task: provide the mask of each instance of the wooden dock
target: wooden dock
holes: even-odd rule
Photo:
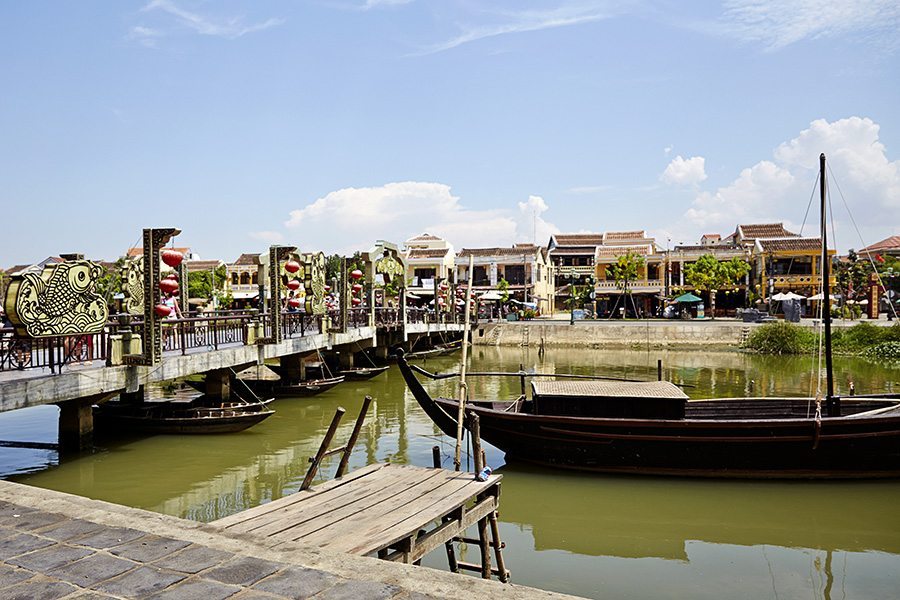
[[[284,543],[298,542],[355,555],[371,555],[398,562],[415,563],[428,553],[444,544],[454,572],[464,568],[481,572],[489,578],[492,572],[505,581],[507,576],[500,553],[501,544],[496,533],[495,512],[498,508],[501,475],[492,475],[484,482],[477,481],[472,473],[390,464],[374,464],[323,484],[212,522],[229,534],[245,534],[275,550]],[[494,539],[491,543],[482,535],[482,566],[456,562],[450,545],[454,541],[472,541],[461,537],[468,527],[478,522],[481,533],[490,519]],[[493,547],[497,556],[498,569],[490,568],[489,547]]]

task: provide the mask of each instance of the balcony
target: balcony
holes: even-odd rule
[[[774,281],[774,286],[777,288],[816,287],[820,286],[821,279],[821,275],[805,274],[798,274],[794,275],[774,275],[769,278]],[[832,276],[828,279],[832,287],[836,285],[836,278]]]
[[[555,268],[555,274],[557,278],[566,277],[573,273],[578,276],[587,275],[594,275],[595,271],[595,266],[573,266],[557,265]]]
[[[661,279],[647,279],[639,280],[629,281],[628,286],[630,291],[634,293],[658,293],[662,291],[663,283]],[[596,283],[595,288],[596,293],[602,293],[606,294],[613,293],[619,293],[621,290],[615,281],[611,280],[601,280]]]

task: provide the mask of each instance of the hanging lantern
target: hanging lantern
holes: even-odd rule
[[[357,297],[353,297],[351,300],[351,303],[355,306],[360,305],[362,301],[361,299]]]
[[[178,281],[174,279],[166,278],[160,281],[159,286],[160,290],[166,293],[174,294],[178,292],[179,286]]]
[[[300,288],[300,281],[297,279],[292,279],[287,282],[287,286],[290,290],[295,291]]]
[[[173,272],[166,276],[166,279],[169,279],[177,281],[179,280],[179,277],[177,273],[175,272]]]
[[[296,298],[290,298],[288,301],[288,305],[293,308],[299,308],[301,304],[301,303],[300,299]]]
[[[449,285],[446,281],[442,281],[439,286],[441,290],[447,291],[445,290],[449,289]]]
[[[179,266],[183,260],[183,254],[175,250],[171,249],[163,250],[161,257],[164,263],[170,267],[175,268]]]
[[[362,271],[358,269],[354,269],[354,270],[350,272],[350,276],[355,280],[359,280],[363,277],[363,273]]]
[[[295,273],[299,271],[300,267],[299,263],[293,260],[290,260],[285,263],[284,268],[287,272],[291,273]]]
[[[352,291],[355,293],[359,293],[363,288],[363,287],[360,283],[356,283],[352,285]]]
[[[439,306],[443,306],[445,303],[444,298],[440,297],[438,299],[438,304]]]
[[[327,293],[329,293],[331,290],[332,289],[330,285],[325,285],[324,287],[324,291]]]
[[[166,317],[170,315],[172,311],[172,309],[164,304],[157,304],[154,309],[155,314],[159,317]]]

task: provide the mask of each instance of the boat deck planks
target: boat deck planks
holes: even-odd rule
[[[407,562],[414,562],[429,550],[460,534],[467,527],[497,509],[501,476],[493,475],[485,482],[476,481],[472,473],[390,464],[376,464],[355,471],[341,478],[210,523],[228,533],[252,536],[269,547],[296,542],[357,555],[383,553],[399,544],[407,549],[395,554]],[[429,541],[415,551],[416,538]]]

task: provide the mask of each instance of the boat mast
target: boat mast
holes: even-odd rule
[[[820,221],[822,249],[821,265],[823,298],[824,347],[826,368],[826,407],[828,416],[841,416],[840,398],[834,396],[831,334],[830,269],[830,261],[828,253],[826,213],[827,215],[826,196],[826,159],[825,154],[821,152],[820,157]]]

